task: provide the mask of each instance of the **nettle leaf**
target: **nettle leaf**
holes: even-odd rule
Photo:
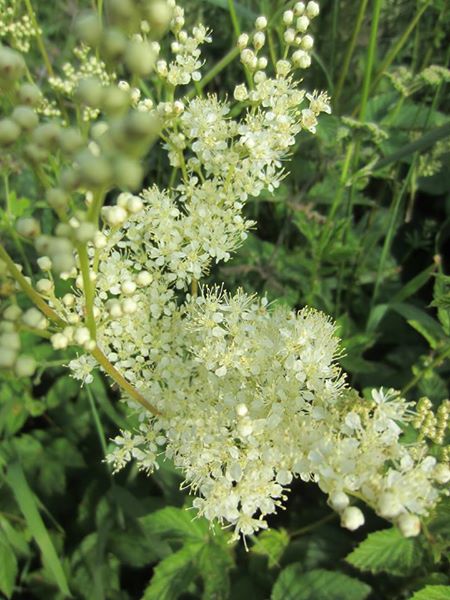
[[[293,563],[284,569],[279,576],[273,588],[271,596],[271,600],[324,600],[364,600],[371,593],[371,588],[366,584],[356,579],[339,572],[329,571],[322,569],[317,569],[304,573],[301,563]]]
[[[384,572],[399,576],[406,576],[415,568],[420,564],[422,557],[422,550],[417,540],[413,538],[404,538],[396,528],[386,530],[380,531],[371,534],[353,551],[346,557],[346,561],[362,571],[368,571],[374,573]]]
[[[251,549],[252,552],[268,557],[268,564],[269,568],[276,566],[278,566],[281,558],[290,541],[289,536],[285,529],[273,529],[264,531],[258,535],[254,544]]]
[[[145,590],[142,600],[176,600],[181,594],[185,592],[189,584],[194,580],[198,573],[194,566],[193,561],[202,549],[202,544],[199,542],[191,542],[182,547],[181,549],[162,560],[155,568],[153,577],[149,585]]]
[[[163,559],[156,567],[153,577],[144,595],[145,600],[151,599],[166,600],[176,599],[185,591],[187,586],[200,576],[203,580],[204,596],[205,600],[227,598],[229,583],[228,573],[233,564],[228,543],[228,536],[218,527],[212,529],[209,522],[203,518],[195,518],[195,512],[173,507],[166,507],[139,519],[139,523],[147,536],[159,536],[167,541],[184,544],[181,549]]]
[[[7,598],[11,598],[14,588],[15,581],[18,571],[18,566],[16,557],[9,543],[4,538],[0,537],[0,590]]]
[[[444,585],[430,585],[422,589],[417,592],[412,596],[411,600],[450,600],[450,586]]]

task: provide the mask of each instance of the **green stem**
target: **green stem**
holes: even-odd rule
[[[342,91],[344,83],[346,79],[358,36],[363,22],[368,0],[361,0],[355,24],[353,28],[352,36],[348,45],[344,59],[340,75],[334,94],[334,103],[336,108],[337,108]]]
[[[234,0],[228,0],[228,9],[229,7],[230,16],[233,26],[236,37],[240,37],[241,31],[240,26],[235,7],[234,2]]]
[[[386,70],[387,70],[403,47],[425,11],[431,5],[431,0],[427,0],[416,14],[400,38],[386,57],[382,63],[371,85],[370,91],[373,91]]]
[[[380,13],[381,12],[382,0],[375,0],[372,16],[372,20],[369,44],[363,84],[362,95],[359,112],[359,120],[363,122],[365,118],[369,93],[371,86],[372,72],[375,58],[377,38]]]
[[[85,389],[88,399],[92,413],[98,436],[104,457],[108,454],[106,439],[105,433],[99,415],[93,394],[89,385],[86,385]]]
[[[202,90],[212,80],[235,59],[240,53],[239,47],[233,47],[217,64],[212,67],[198,83],[197,87],[190,90],[186,96],[188,100],[196,96],[198,89]]]
[[[49,76],[54,78],[54,72],[45,46],[40,28],[32,5],[31,0],[25,0],[25,4],[27,9],[28,14],[33,26],[37,32],[36,40],[41,54],[46,68]]]
[[[43,314],[53,321],[60,325],[65,325],[65,323],[32,287],[16,266],[14,262],[7,252],[4,247],[0,243],[0,259],[4,261],[9,271],[18,284],[21,289],[26,293],[36,306],[40,309]]]
[[[338,517],[338,513],[332,512],[334,513],[329,514],[315,522],[308,525],[295,531],[290,534],[290,538],[298,537],[305,534],[318,528],[326,523],[331,521]]]
[[[93,283],[90,277],[90,269],[89,258],[86,245],[84,244],[77,244],[76,246],[79,257],[81,274],[82,274],[83,286],[84,294],[85,298],[86,318],[87,325],[91,335],[92,340],[96,340],[96,325],[95,318],[93,313],[95,292]]]
[[[102,189],[94,193],[94,196],[91,204],[88,210],[88,220],[92,222],[98,226],[100,216],[100,212],[104,202],[105,196],[105,191]]]

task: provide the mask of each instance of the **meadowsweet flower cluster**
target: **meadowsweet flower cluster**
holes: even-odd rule
[[[13,47],[22,52],[27,53],[30,48],[31,40],[39,34],[38,29],[31,21],[29,16],[21,14],[21,3],[16,0],[0,0],[0,12],[1,16],[0,23],[0,40],[4,39]]]
[[[296,313],[240,291],[232,296],[221,288],[197,288],[214,264],[227,260],[244,241],[253,224],[242,211],[248,199],[277,188],[285,175],[284,164],[301,132],[315,134],[321,113],[331,113],[327,93],[300,88],[296,71],[309,68],[314,40],[308,29],[320,10],[316,2],[299,3],[283,14],[284,55],[272,65],[266,56],[268,20],[259,16],[252,34],[242,34],[237,42],[245,80],[234,88],[234,102],[211,93],[199,96],[177,89],[202,79],[201,45],[211,41],[210,30],[200,24],[187,32],[183,9],[170,0],[166,3],[135,3],[121,31],[122,14],[116,2],[111,9],[112,28],[98,29],[98,17],[86,16],[81,24],[86,45],[76,51],[80,67],[63,66],[63,76],[50,79],[53,90],[82,106],[83,133],[62,123],[41,123],[34,109],[43,100],[30,88],[19,88],[25,105],[0,124],[0,142],[9,147],[25,139],[25,152],[32,165],[47,158],[54,149],[62,154],[65,171],[47,190],[46,199],[61,221],[52,233],[42,234],[34,218],[21,221],[21,235],[35,241],[41,275],[34,291],[56,317],[57,326],[50,336],[55,350],[77,345],[81,354],[68,363],[74,377],[88,386],[98,365],[123,385],[130,411],[138,415],[139,426],[116,437],[116,449],[108,458],[117,471],[133,458],[144,471],[156,470],[162,452],[183,472],[186,486],[198,495],[193,504],[201,514],[234,527],[236,537],[267,528],[267,517],[283,505],[294,477],[316,482],[327,496],[330,506],[340,514],[342,525],[352,531],[364,523],[362,510],[351,503],[352,498],[362,499],[380,515],[395,522],[406,537],[420,532],[420,520],[437,503],[442,487],[450,478],[448,466],[431,456],[424,441],[403,445],[403,429],[410,423],[426,427],[427,437],[442,440],[447,426],[447,404],[435,418],[420,406],[418,413],[393,391],[374,390],[370,402],[349,387],[336,362],[341,352],[334,322],[310,307]],[[106,191],[115,187],[138,190],[143,173],[139,160],[157,138],[166,150],[172,174],[168,188],[154,185],[139,193],[121,192],[113,203],[102,206]],[[103,49],[110,59],[119,57],[133,76],[131,83],[108,68],[98,49]],[[59,298],[52,273],[71,283],[71,291]],[[166,56],[159,36],[167,25],[173,38]],[[3,327],[0,348],[14,338],[14,324]],[[136,85],[140,77],[151,74],[154,89]],[[15,62],[18,76],[24,71],[24,63],[6,51],[6,59]],[[18,347],[3,361],[17,370]],[[12,86],[11,69],[0,71]],[[70,213],[73,197],[77,197],[77,209]]]

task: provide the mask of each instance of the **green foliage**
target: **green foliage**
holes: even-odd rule
[[[369,571],[373,573],[385,572],[397,576],[404,576],[408,575],[421,564],[422,552],[420,544],[415,538],[404,538],[397,529],[393,528],[388,530],[379,531],[371,534],[353,551],[346,557],[346,561],[362,571]]]
[[[417,592],[412,596],[411,600],[450,600],[450,586],[430,585],[422,589]]]
[[[267,557],[269,569],[279,565],[284,552],[286,549],[290,541],[289,535],[287,531],[281,528],[277,530],[271,530],[263,531],[257,538],[254,545],[252,546],[251,551],[253,552]]]
[[[339,572],[328,571],[321,569],[314,569],[304,574],[300,564],[293,563],[284,569],[280,574],[273,588],[271,600],[315,600],[318,598],[325,600],[339,600],[343,598],[347,600],[363,600],[368,597],[371,591],[369,586],[349,576]]]

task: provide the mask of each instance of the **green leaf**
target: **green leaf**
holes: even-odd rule
[[[40,549],[45,567],[51,572],[60,591],[66,596],[70,596],[70,593],[65,574],[61,563],[42,519],[39,513],[35,497],[26,480],[21,466],[17,463],[13,463],[8,467],[7,480],[16,499],[18,505],[26,521],[32,535]]]
[[[403,537],[396,528],[380,531],[371,534],[353,551],[346,557],[346,561],[362,571],[369,571],[373,573],[385,572],[399,576],[406,576],[411,572],[420,564],[422,556],[422,550],[416,539]]]
[[[417,592],[412,596],[411,600],[450,600],[450,586],[440,585],[430,585],[422,589]]]
[[[339,572],[335,572],[322,569],[317,569],[303,573],[301,563],[293,563],[284,569],[279,576],[273,588],[270,600],[364,600],[371,593],[371,588],[366,584],[356,579]]]
[[[257,536],[255,543],[251,549],[252,552],[268,557],[268,564],[269,568],[279,565],[282,556],[290,541],[289,536],[285,529],[271,529],[264,531]]]
[[[197,557],[197,562],[198,570],[204,582],[203,600],[227,600],[229,596],[230,581],[229,580],[229,571],[233,565],[228,545],[213,542],[203,546]]]
[[[181,594],[185,592],[188,586],[198,574],[194,567],[193,562],[202,548],[202,544],[197,542],[187,544],[182,548],[161,561],[155,569],[153,577],[149,585],[145,590],[142,600],[176,600]]]
[[[170,536],[173,539],[179,539],[185,541],[200,541],[204,542],[209,536],[209,524],[205,519],[195,518],[196,515],[194,511],[172,507],[167,507],[138,519],[140,524],[147,534],[154,534]]]
[[[0,536],[0,591],[8,598],[12,597],[16,576],[17,578],[18,566],[16,557],[9,543]]]

